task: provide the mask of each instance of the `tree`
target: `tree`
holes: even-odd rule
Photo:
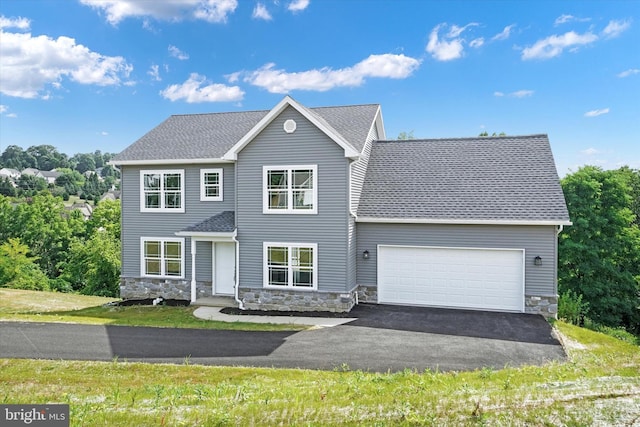
[[[70,246],[68,260],[61,266],[63,271],[62,278],[71,283],[72,287],[84,294],[114,297],[119,296],[120,260],[120,242],[112,237],[109,233],[98,228],[87,242],[80,239],[75,239]]]
[[[589,304],[587,316],[598,323],[609,326],[623,326],[635,332],[640,332],[640,231],[630,208],[632,204],[631,189],[624,171],[607,171],[591,166],[586,166],[562,179],[562,185],[573,226],[569,227],[560,235],[559,250],[559,290],[561,294],[570,291],[583,296],[583,301]]]
[[[12,197],[16,195],[16,190],[12,182],[9,178],[5,177],[0,179],[0,195],[2,195]]]
[[[59,153],[55,147],[51,145],[40,145],[29,147],[26,152],[36,160],[36,168],[48,171],[57,168],[69,166],[69,161],[66,154]]]
[[[16,169],[21,171],[26,168],[32,167],[36,167],[36,159],[31,156],[20,147],[16,145],[9,145],[5,150],[0,158],[0,165],[4,167]]]
[[[87,233],[90,235],[94,234],[97,230],[104,230],[112,237],[117,240],[120,240],[121,230],[121,224],[120,220],[121,216],[121,205],[119,200],[113,201],[109,200],[105,200],[98,203],[92,214],[91,218],[87,222]]]
[[[38,177],[31,175],[22,174],[17,181],[18,188],[25,192],[29,195],[33,195],[37,192],[44,190],[48,187],[48,183],[44,178]]]
[[[49,280],[36,263],[37,258],[29,256],[29,248],[16,238],[12,238],[0,245],[0,286],[18,289],[43,290],[49,290]]]
[[[397,140],[411,140],[415,139],[413,130],[409,131],[408,133],[404,131],[399,133]]]
[[[75,168],[78,172],[83,173],[87,171],[93,171],[96,169],[96,165],[95,160],[92,154],[83,153],[79,153],[72,156],[72,161],[75,162]]]

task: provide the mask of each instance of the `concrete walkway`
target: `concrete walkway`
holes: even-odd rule
[[[313,317],[279,316],[255,315],[232,315],[221,313],[222,307],[217,307],[201,306],[196,309],[193,314],[200,319],[228,322],[272,323],[273,324],[287,324],[304,325],[320,327],[333,327],[357,320],[357,318],[335,318]]]

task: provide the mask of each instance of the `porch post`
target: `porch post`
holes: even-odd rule
[[[192,236],[191,241],[191,303],[196,302],[196,241]]]

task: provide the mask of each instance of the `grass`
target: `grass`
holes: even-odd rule
[[[289,324],[261,324],[245,322],[223,322],[198,319],[193,314],[195,307],[145,306],[103,306],[103,304],[114,301],[114,298],[108,298],[61,293],[6,289],[0,288],[0,320],[77,323],[87,324],[141,326],[212,329],[267,331],[298,330],[306,329],[306,326]]]
[[[71,410],[71,425],[205,426],[298,425],[492,425],[577,426],[597,424],[604,425],[633,425],[640,422],[640,352],[637,347],[596,332],[557,322],[556,326],[568,342],[569,362],[498,370],[484,369],[471,372],[404,372],[381,374],[351,371],[345,366],[333,371],[322,371],[229,367],[209,367],[188,365],[157,365],[124,362],[90,362],[28,360],[0,360],[0,403],[69,403]]]

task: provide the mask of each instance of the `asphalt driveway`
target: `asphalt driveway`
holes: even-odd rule
[[[348,315],[358,319],[340,326],[296,332],[263,332],[206,330],[38,323],[0,322],[0,358],[32,358],[86,360],[121,360],[157,363],[184,363],[187,358],[191,364],[277,367],[319,369],[348,368],[379,372],[396,371],[406,369],[470,370],[486,367],[497,369],[528,364],[540,365],[552,360],[564,360],[565,354],[559,342],[552,336],[551,327],[542,317],[533,315],[362,304]]]

